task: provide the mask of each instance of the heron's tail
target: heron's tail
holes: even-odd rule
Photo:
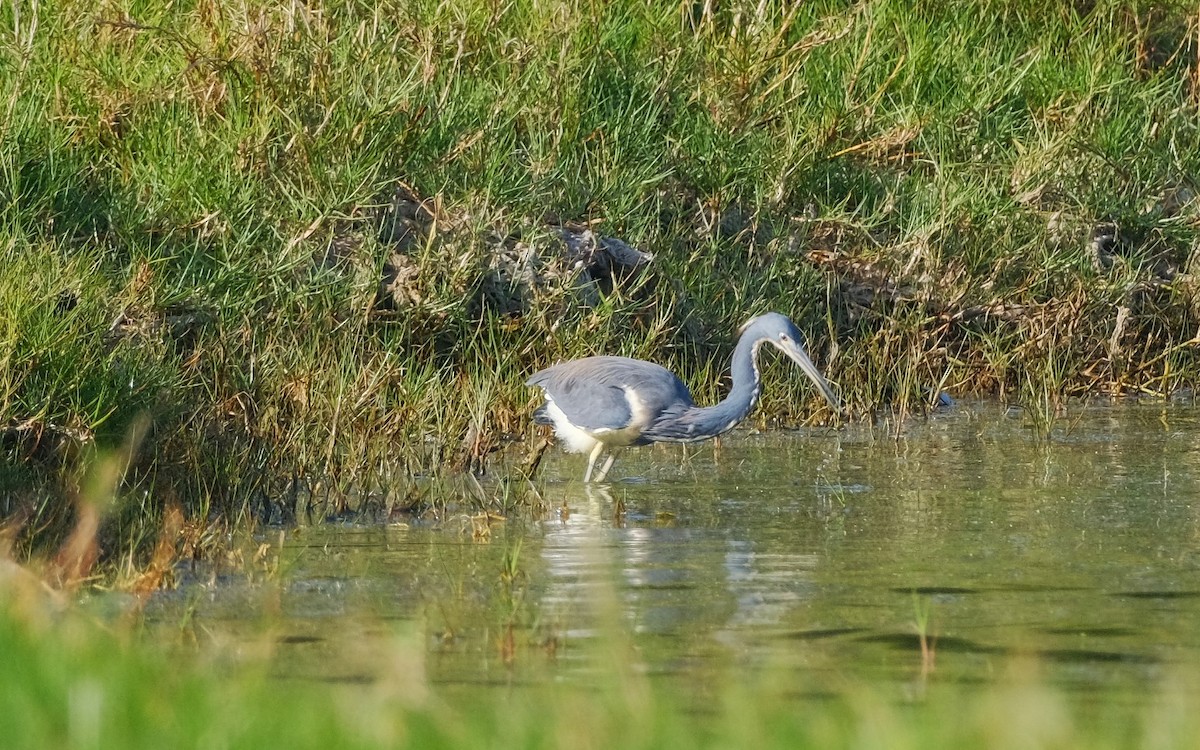
[[[533,414],[533,420],[535,424],[539,424],[550,425],[554,424],[547,411],[547,405],[544,403],[536,409]]]

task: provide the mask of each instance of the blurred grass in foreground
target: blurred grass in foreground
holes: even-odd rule
[[[478,685],[469,690],[427,683],[422,668],[426,645],[420,635],[399,631],[392,639],[377,638],[376,664],[386,665],[384,678],[368,685],[272,678],[273,639],[268,626],[260,638],[228,642],[213,638],[197,648],[146,643],[129,622],[104,624],[48,594],[39,581],[7,561],[0,568],[0,732],[6,748],[185,747],[556,747],[589,748],[623,747],[1002,748],[1186,748],[1200,746],[1200,687],[1192,670],[1165,674],[1155,693],[1132,703],[1106,703],[1101,696],[1065,694],[1041,682],[1035,660],[1004,660],[986,683],[940,684],[934,671],[916,692],[857,682],[851,676],[834,684],[805,684],[804,676],[773,673],[769,666],[705,689],[705,704],[672,692],[669,680],[648,677],[633,667],[631,644],[617,633],[600,637],[596,660],[601,667],[586,680],[547,681],[506,686]]]

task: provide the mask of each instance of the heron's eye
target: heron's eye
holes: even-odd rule
[[[790,342],[791,338],[785,333],[781,333],[780,338],[781,342]]]

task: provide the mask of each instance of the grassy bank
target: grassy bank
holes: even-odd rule
[[[0,440],[4,514],[23,523],[22,545],[71,525],[69,504],[89,455],[133,442],[119,518],[151,518],[176,501],[203,517],[233,518],[270,509],[286,518],[298,492],[334,497],[351,488],[410,503],[399,478],[448,468],[497,466],[489,451],[527,433],[531,396],[521,385],[530,372],[559,358],[604,352],[650,357],[680,371],[701,400],[717,398],[734,328],[753,312],[784,310],[810,335],[810,348],[854,414],[919,409],[933,391],[995,394],[1048,412],[1071,394],[1190,388],[1200,379],[1194,338],[1200,319],[1196,280],[1200,17],[1191,4],[988,2],[814,2],[784,11],[754,4],[387,2],[147,4],[62,2],[8,3],[0,11]],[[799,380],[773,367],[759,420],[788,422],[829,416]],[[653,254],[653,260],[625,269],[563,241],[590,230]],[[147,537],[119,523],[110,551]]]

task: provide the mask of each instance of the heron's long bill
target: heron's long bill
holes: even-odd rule
[[[840,411],[840,401],[830,385],[811,360],[803,349],[794,342],[789,341],[783,344],[775,344],[803,370],[818,388],[823,396],[834,409]]]

